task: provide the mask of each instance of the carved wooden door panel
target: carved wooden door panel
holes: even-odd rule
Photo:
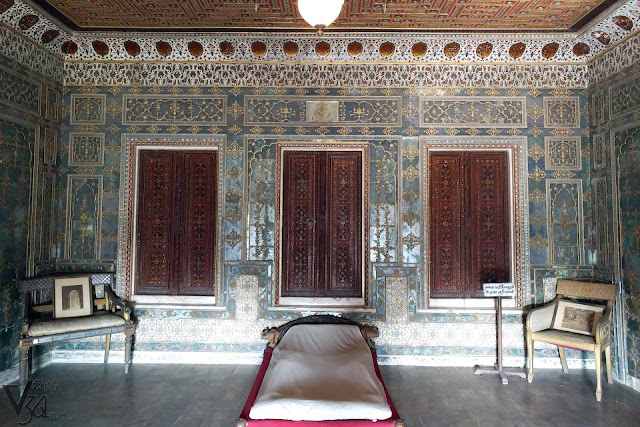
[[[430,164],[429,202],[430,210],[430,269],[431,297],[463,296],[461,273],[461,257],[460,250],[462,246],[461,211],[462,197],[461,174],[461,160],[458,153],[439,153],[431,153]]]
[[[176,159],[170,152],[156,151],[142,151],[140,159],[138,193],[136,255],[136,292],[148,294],[171,294],[171,286],[175,283],[174,270],[171,265],[173,261],[172,253],[175,245],[175,236],[171,231],[172,222],[175,215],[174,210],[177,204],[177,184],[174,178],[176,173]]]
[[[179,177],[185,181],[182,183],[184,200],[180,204],[183,208],[181,221],[184,227],[181,234],[181,238],[177,239],[180,243],[181,276],[178,281],[180,294],[185,295],[212,295],[215,288],[216,266],[215,252],[216,236],[217,189],[217,151],[204,151],[202,152],[186,152],[183,157],[183,172]]]
[[[217,168],[218,160],[216,151],[191,151],[143,150],[140,155],[136,240],[136,294],[148,294],[213,295],[215,290],[216,258]]]
[[[328,167],[327,183],[330,183],[327,202],[329,209],[329,215],[327,219],[329,239],[326,252],[328,256],[327,265],[328,274],[327,291],[328,296],[361,297],[362,229],[362,187],[361,180],[362,168],[360,152],[345,152],[343,153],[327,153]]]
[[[318,153],[310,152],[285,152],[283,170],[283,228],[282,246],[283,250],[282,264],[283,270],[282,296],[315,296],[318,292],[318,279],[317,274],[319,262],[317,251],[318,244],[317,240],[322,221],[318,212],[316,212],[318,187],[317,177],[318,171]]]
[[[282,279],[281,296],[286,297],[361,297],[362,235],[362,191],[361,187],[362,157],[360,152],[291,151],[285,151],[283,160],[282,247]]]
[[[507,282],[510,278],[510,235],[507,156],[506,152],[435,152],[430,154],[429,206],[430,216],[430,297],[473,297],[482,296],[482,282]]]
[[[466,195],[469,201],[466,215],[470,239],[468,243],[470,267],[467,271],[468,296],[483,296],[482,284],[490,282],[497,283],[510,281],[510,232],[508,184],[507,152],[473,152],[467,154],[468,176]]]

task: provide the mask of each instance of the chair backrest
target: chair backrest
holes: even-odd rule
[[[20,280],[18,283],[18,289],[25,297],[25,317],[29,317],[29,313],[52,313],[54,308],[52,303],[53,299],[54,283],[56,278],[75,277],[82,275],[82,274],[62,275],[42,277]],[[93,274],[84,274],[90,276],[90,283],[92,288],[94,309],[98,309],[106,306],[106,301],[104,287],[109,285],[113,290],[114,280],[114,273],[95,273]]]
[[[557,284],[556,293],[559,298],[566,296],[584,299],[615,301],[617,293],[617,285],[604,283],[580,281],[581,280],[558,279]]]

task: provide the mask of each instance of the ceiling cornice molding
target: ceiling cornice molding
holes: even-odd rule
[[[7,28],[4,24],[0,23],[0,53],[6,57],[28,68],[61,84],[64,84],[64,61],[28,39],[21,34],[17,34],[13,29]]]
[[[172,34],[82,33],[73,32],[28,0],[14,0],[14,4],[0,16],[0,22],[66,62],[92,61],[109,62],[151,62],[156,63],[189,62],[197,63],[208,62],[237,63],[241,62],[294,64],[299,63],[334,64],[338,63],[351,64],[368,63],[391,64],[397,63],[420,64],[511,64],[517,65],[538,64],[587,64],[632,35],[636,36],[640,30],[640,0],[620,0],[582,30],[573,34],[487,33],[466,34],[462,33],[328,33],[322,37],[308,33],[236,33],[194,34],[176,33]],[[612,17],[626,15],[633,26],[629,32],[614,23]],[[551,43],[558,43],[557,53],[552,58],[545,58],[542,54],[543,47]],[[445,46],[451,43],[459,43],[459,51],[453,58],[444,54]],[[607,32],[609,42],[606,46],[591,35],[595,31]],[[350,42],[361,43],[362,53],[356,56],[349,52]],[[134,41],[134,51],[139,50],[138,56],[131,55],[123,45],[126,40]],[[329,43],[329,54],[319,55],[317,48],[319,42]],[[202,54],[195,57],[189,47],[190,41],[199,44]],[[45,40],[45,33],[57,31],[58,35],[52,40]],[[26,29],[24,25],[29,14],[36,22]],[[258,42],[260,49],[252,49],[253,42]],[[576,56],[580,49],[590,51]],[[100,49],[96,49],[94,42],[100,42]]]
[[[510,64],[495,65],[445,64],[331,64],[235,63],[231,64],[217,63],[164,63],[66,62],[65,67],[65,84],[71,86],[188,86],[305,87],[389,87],[413,89],[420,88],[485,87],[508,88],[588,88],[588,67],[584,65],[557,65],[551,64],[526,66]]]

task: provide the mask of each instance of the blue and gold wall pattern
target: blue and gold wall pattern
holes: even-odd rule
[[[93,269],[122,272],[119,230],[123,220],[118,196],[128,184],[121,182],[124,140],[168,138],[225,136],[226,169],[224,173],[223,284],[218,304],[224,311],[139,309],[141,325],[155,331],[139,336],[139,348],[155,348],[153,342],[172,343],[176,338],[158,333],[158,321],[176,328],[173,318],[242,320],[238,310],[248,305],[238,299],[247,294],[249,276],[256,278],[256,309],[252,329],[270,320],[293,318],[307,312],[303,309],[275,309],[273,274],[275,251],[276,143],[281,142],[366,142],[370,149],[369,192],[369,252],[370,292],[368,309],[344,314],[395,329],[403,322],[432,323],[434,328],[453,328],[470,323],[481,329],[493,323],[491,315],[450,316],[420,311],[428,307],[424,296],[421,262],[424,213],[420,202],[426,173],[421,168],[421,143],[431,137],[447,138],[460,144],[475,138],[524,138],[523,156],[529,168],[521,183],[528,211],[529,271],[531,283],[523,284],[524,303],[537,305],[545,301],[545,281],[556,277],[591,275],[584,251],[584,217],[592,208],[584,206],[585,171],[590,165],[587,93],[582,89],[494,88],[363,88],[355,87],[67,86],[64,98],[64,128],[60,140],[60,183],[56,197],[63,218],[56,222],[65,254],[56,262],[61,271]],[[411,338],[391,340],[382,349],[389,354],[491,355],[490,341],[452,345],[426,339],[426,329],[417,329]],[[509,355],[523,357],[522,316],[510,316]],[[193,348],[194,344],[174,342],[181,351]],[[214,334],[201,338],[216,343],[224,338]],[[255,338],[252,334],[244,339],[249,347]],[[93,226],[81,228],[82,218],[86,219]],[[93,348],[96,344],[87,343],[74,346]],[[125,285],[118,282],[118,290],[125,294]]]
[[[4,378],[4,374],[18,363],[18,340],[21,332],[23,311],[22,303],[15,280],[34,274],[35,267],[41,266],[49,270],[53,257],[54,190],[57,184],[56,164],[58,135],[58,114],[61,92],[58,84],[0,56],[0,308],[0,377]]]
[[[593,127],[592,151],[593,163],[591,183],[594,215],[590,224],[592,231],[592,254],[596,274],[603,280],[612,280],[621,286],[619,297],[615,308],[617,350],[615,367],[621,380],[633,386],[631,378],[640,379],[640,288],[638,279],[640,275],[640,218],[638,193],[640,166],[640,79],[640,69],[638,65],[626,69],[604,80],[592,88],[590,98]]]

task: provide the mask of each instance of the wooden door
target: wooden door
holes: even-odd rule
[[[429,201],[430,297],[482,297],[482,282],[505,282],[510,280],[510,233],[507,152],[431,152],[430,157]]]
[[[361,152],[291,151],[285,151],[283,156],[282,253],[282,278],[281,297],[360,297],[362,293],[362,156]]]
[[[218,160],[216,151],[193,151],[143,150],[140,155],[138,194],[136,252],[136,294],[148,294],[213,295],[215,290],[216,264],[217,180],[217,168]]]

